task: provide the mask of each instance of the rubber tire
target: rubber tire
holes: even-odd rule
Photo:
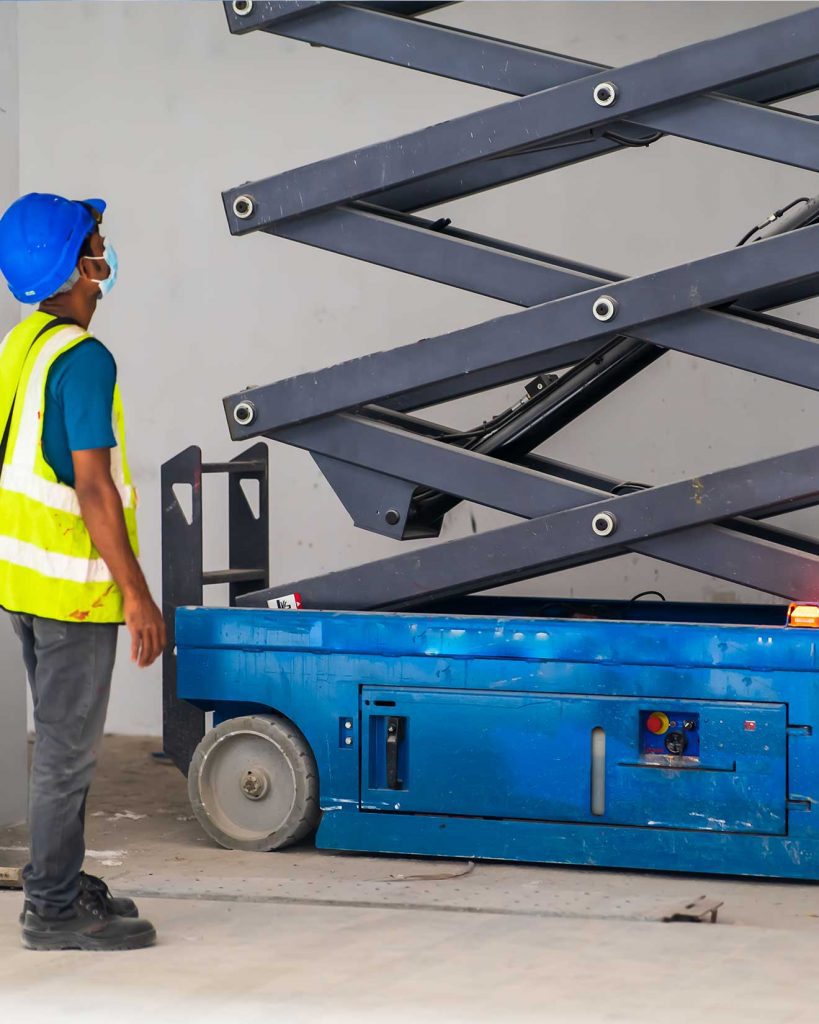
[[[203,830],[220,845],[229,849],[266,852],[285,848],[303,839],[315,830],[320,819],[318,770],[311,748],[298,729],[284,716],[258,714],[231,719],[208,731],[195,750],[188,772],[188,793],[192,809]],[[260,839],[248,839],[233,835],[218,826],[207,811],[200,790],[202,768],[208,755],[216,745],[234,732],[257,732],[274,741],[290,766],[293,777],[288,783],[295,783],[293,805],[285,821],[268,835]]]

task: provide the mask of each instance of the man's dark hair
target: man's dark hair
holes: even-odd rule
[[[91,247],[91,239],[98,230],[96,226],[85,238],[78,254],[78,260],[81,258],[93,255]]]

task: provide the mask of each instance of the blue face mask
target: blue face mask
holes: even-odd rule
[[[112,244],[106,239],[104,246],[104,252],[102,257],[85,257],[89,259],[104,260],[107,262],[110,271],[108,277],[103,279],[91,279],[98,284],[102,299],[109,294],[116,282],[118,274],[118,259],[117,254]]]

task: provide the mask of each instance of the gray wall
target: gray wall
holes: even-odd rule
[[[22,820],[25,812],[26,758],[25,701],[25,674],[22,668],[17,644],[5,616],[0,615],[0,826]],[[0,4],[0,208],[5,208],[18,194],[18,88],[16,31],[17,13],[15,4]],[[19,308],[4,286],[0,285],[0,335],[4,334],[17,316]]]
[[[99,312],[95,328],[117,355],[129,418],[134,469],[141,485],[144,564],[154,586],[159,587],[158,469],[161,461],[193,441],[212,458],[233,456],[219,400],[228,392],[472,323],[502,312],[501,304],[261,235],[239,240],[228,236],[220,204],[221,189],[494,103],[489,92],[261,34],[233,39],[218,3],[26,3],[20,6],[22,188],[105,196],[112,204],[106,227],[121,252],[121,283]],[[449,206],[445,212],[463,226],[629,273],[639,273],[729,247],[762,215],[793,196],[818,192],[813,175],[669,138],[648,150],[632,150]],[[554,456],[629,479],[664,480],[798,447],[815,434],[819,403],[814,395],[686,358],[669,356],[552,443]],[[807,5],[784,3],[651,4],[477,3],[444,9],[434,19],[616,65],[789,13]],[[307,456],[277,447],[273,453],[273,576],[282,580],[374,558],[393,550],[392,543],[355,530]],[[634,556],[526,585],[526,592],[626,596],[656,586],[672,598],[748,599],[728,585]],[[134,671],[122,652],[109,724],[112,730],[142,732],[159,728],[159,673]],[[207,553],[212,568],[224,561],[223,503],[209,495]],[[452,423],[466,425],[506,405],[516,390],[446,411]],[[468,509],[460,508],[446,528],[449,537],[468,529]],[[480,530],[503,520],[480,508],[475,513]],[[819,99],[793,103],[794,108],[819,114]],[[815,513],[800,516],[803,529],[818,529]],[[75,54],[75,73],[65,74],[65,54]],[[793,314],[806,319],[816,312],[805,306]]]

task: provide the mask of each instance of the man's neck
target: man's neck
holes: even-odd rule
[[[89,327],[96,305],[96,301],[92,304],[84,297],[76,294],[72,291],[51,297],[43,301],[38,307],[40,311],[61,319],[66,319],[72,321],[85,330]]]

